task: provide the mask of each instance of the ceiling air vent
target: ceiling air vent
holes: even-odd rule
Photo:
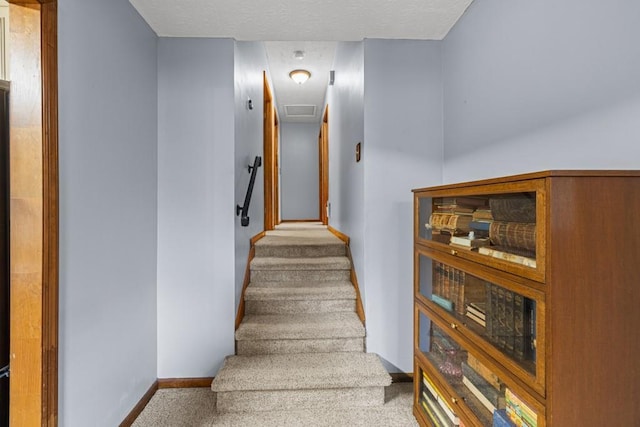
[[[305,118],[316,117],[316,105],[285,105],[284,108],[285,112],[285,116],[289,118],[297,118],[295,117]]]

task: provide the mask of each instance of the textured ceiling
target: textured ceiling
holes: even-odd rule
[[[244,0],[129,0],[159,36],[178,37],[227,37],[239,40],[307,41],[358,41],[364,38],[409,39],[442,39],[473,0],[323,0],[272,0],[268,1]]]
[[[473,0],[470,0],[272,0],[268,1],[244,0],[129,0],[158,35],[162,37],[220,37],[251,41],[265,41],[271,75],[280,121],[319,122],[335,50],[335,41],[359,41],[365,38],[442,40]],[[298,118],[293,119],[286,117],[283,106],[292,104],[316,105],[316,117]],[[289,79],[288,72],[296,68],[304,68],[312,72],[311,80],[299,86]],[[301,60],[293,59],[294,50],[304,50],[305,58]]]

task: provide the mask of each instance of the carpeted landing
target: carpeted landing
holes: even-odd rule
[[[414,427],[419,426],[412,414],[412,383],[397,383],[385,388],[385,402],[383,406],[368,408],[360,408],[329,410],[317,409],[302,409],[290,411],[271,411],[228,413],[217,413],[216,408],[216,395],[206,388],[164,389],[158,390],[155,395],[133,425],[133,427],[207,427],[211,426],[240,427],[399,427]]]

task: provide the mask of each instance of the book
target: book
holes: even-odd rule
[[[525,193],[494,196],[490,197],[489,204],[493,219],[497,221],[532,223],[536,223],[536,206],[535,193]]]
[[[532,309],[533,301],[532,301],[514,292],[513,306],[514,314],[514,357],[519,360],[528,360],[533,359],[532,352],[533,352],[532,341],[532,329],[530,324],[532,321]]]
[[[492,427],[517,427],[510,419],[506,412],[506,409],[499,409],[493,412],[493,422]]]
[[[458,426],[460,423],[459,419],[435,385],[431,381],[423,371],[423,384],[425,388],[423,392],[426,395],[423,397],[427,397],[438,403],[440,407],[444,413],[449,419],[454,426]]]
[[[508,388],[505,391],[505,400],[507,412],[508,414],[510,409],[514,412],[515,415],[523,421],[530,427],[537,427],[537,414],[535,410],[528,405],[521,399],[517,396]]]
[[[436,294],[432,294],[431,296],[431,300],[443,308],[449,311],[453,311],[453,303],[449,300],[442,297]]]
[[[486,208],[477,208],[472,215],[472,221],[491,221],[494,219],[491,210]]]
[[[489,246],[480,247],[478,252],[481,254],[490,256],[494,258],[500,259],[532,268],[536,268],[536,260],[537,259],[514,254],[509,252],[501,251],[493,248]]]
[[[486,319],[485,303],[467,303],[466,308],[467,312],[470,312],[476,316],[484,320]]]
[[[472,220],[470,223],[470,228],[476,231],[487,231],[487,233],[490,229],[491,223],[494,221],[482,220],[477,220],[472,218]]]
[[[421,398],[421,404],[426,413],[428,418],[432,422],[435,427],[449,427],[449,425],[444,418],[444,415],[438,412],[437,408],[435,407],[435,403],[427,399]]]
[[[451,235],[450,233],[444,233],[441,231],[437,231],[433,230],[431,234],[431,240],[434,241],[441,243],[448,244],[450,243]]]
[[[504,389],[497,389],[490,384],[480,375],[465,362],[462,362],[462,368],[463,376],[466,377],[491,404],[497,408],[500,409],[505,407],[505,399],[504,395],[505,391]]]
[[[477,323],[479,325],[483,327],[486,327],[486,320],[479,317],[471,312],[467,311],[465,315],[470,319]]]
[[[514,310],[514,294],[512,291],[505,289],[504,292],[504,310],[505,316],[504,331],[505,349],[507,353],[511,355],[514,353]]]
[[[481,246],[489,245],[489,238],[474,238],[472,239],[467,236],[452,236],[450,240],[450,245],[458,245],[469,248],[477,248]]]
[[[506,350],[506,324],[507,320],[506,316],[505,295],[505,289],[501,287],[493,285],[496,289],[496,300],[497,318],[497,322],[494,326],[496,327],[496,336],[497,338],[495,342],[502,350]]]
[[[466,363],[479,375],[484,378],[486,382],[498,390],[500,390],[503,388],[503,384],[495,373],[494,373],[471,354],[468,354]]]
[[[492,413],[497,409],[478,389],[467,377],[463,375],[462,382],[467,388],[476,398],[488,411]]]
[[[513,222],[493,221],[489,227],[489,236],[493,245],[529,250],[535,253],[536,247],[536,223],[521,223]]]
[[[467,305],[474,304],[481,304],[486,314],[486,284],[487,282],[474,276],[470,274],[464,274],[464,298],[462,302]]]
[[[462,196],[458,197],[444,197],[435,199],[434,202],[437,206],[448,205],[457,205],[477,208],[482,207],[488,207],[488,201],[486,197]]]

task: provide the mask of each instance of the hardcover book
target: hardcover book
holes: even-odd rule
[[[504,408],[505,404],[504,390],[497,389],[490,384],[480,375],[475,371],[466,363],[462,363],[462,368],[463,376],[467,378],[488,401],[495,407],[499,409]]]
[[[506,409],[500,409],[493,412],[493,427],[517,427],[509,418],[506,412]]]
[[[520,249],[523,249],[535,252],[536,248],[536,223],[522,223],[495,221],[490,224],[489,231],[489,236],[493,245],[498,246],[503,246]]]
[[[478,252],[481,254],[490,256],[494,258],[500,259],[533,268],[536,268],[536,264],[535,253],[533,258],[515,254],[497,249],[497,247],[484,246],[479,248]]]
[[[494,196],[490,198],[489,203],[492,214],[494,220],[499,221],[515,222],[532,223],[536,223],[536,206],[535,193],[523,193],[516,195],[512,195]]]
[[[501,390],[503,388],[503,384],[500,380],[497,375],[490,370],[471,354],[469,353],[467,357],[467,364],[479,375],[484,378],[486,382],[492,386],[497,390]]]

